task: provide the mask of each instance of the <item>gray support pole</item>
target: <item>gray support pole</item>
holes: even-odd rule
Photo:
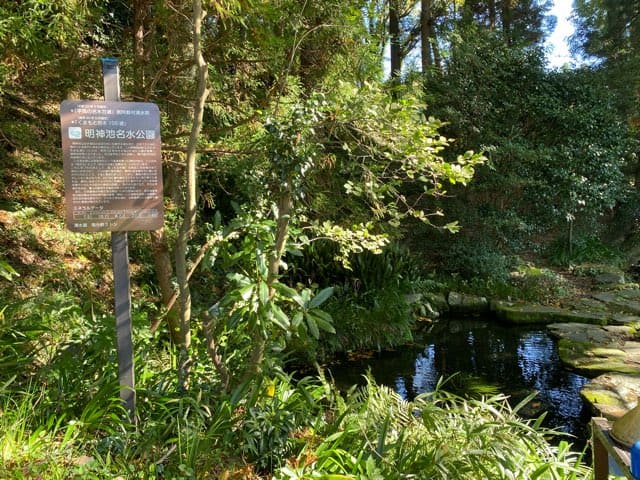
[[[135,406],[136,400],[133,351],[129,265],[127,232],[112,232],[111,238],[112,248],[112,259],[114,279],[116,334],[120,389],[120,396],[132,422],[135,422]],[[120,101],[119,63],[117,59],[103,58],[102,63],[104,86],[104,101]]]

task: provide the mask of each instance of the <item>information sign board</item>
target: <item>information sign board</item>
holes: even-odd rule
[[[137,102],[66,100],[60,106],[65,189],[66,223],[69,229],[76,232],[155,230],[163,226],[163,197],[161,147],[159,110],[155,104]]]

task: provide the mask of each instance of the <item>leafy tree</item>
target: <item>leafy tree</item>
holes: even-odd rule
[[[124,50],[123,69],[132,80],[127,86],[134,97],[158,102],[166,116],[163,120],[170,218],[164,233],[157,231],[153,240],[157,269],[171,337],[182,350],[179,382],[186,386],[190,362],[200,353],[193,348],[191,335],[204,335],[210,359],[227,386],[253,377],[261,369],[267,347],[282,343],[291,335],[306,334],[316,337],[321,329],[331,330],[329,319],[315,311],[326,294],[291,290],[280,282],[285,251],[297,251],[316,238],[329,238],[341,244],[343,261],[351,251],[379,249],[407,215],[429,222],[430,216],[414,198],[403,197],[402,186],[410,182],[421,185],[417,200],[443,192],[445,182],[468,182],[479,157],[462,152],[459,160],[445,162],[439,154],[449,141],[437,133],[439,122],[424,119],[410,97],[392,101],[379,85],[365,81],[380,74],[379,58],[372,55],[374,41],[367,38],[359,2],[283,2],[276,7],[270,2],[214,2],[206,16],[198,16],[199,2],[123,2],[114,0],[108,4],[114,15],[113,31],[130,33],[117,48]],[[214,273],[220,262],[232,267],[233,274],[217,276],[212,272],[204,284],[194,287],[192,273],[199,264]],[[223,348],[230,343],[247,354],[239,363]],[[218,299],[221,308],[215,316],[206,309]],[[174,250],[175,266],[169,266],[168,251]],[[176,304],[180,315],[170,313]],[[339,211],[326,207],[339,205]]]
[[[79,79],[78,73],[82,59],[81,46],[87,41],[92,41],[100,36],[100,27],[99,20],[101,16],[100,3],[92,0],[79,2],[74,0],[64,0],[56,2],[45,2],[38,0],[27,0],[23,1],[8,1],[0,3],[0,43],[3,47],[0,51],[0,94],[10,91],[14,85],[23,82],[46,87],[51,78],[55,78],[57,87],[63,86],[68,89]]]
[[[638,137],[640,110],[638,103],[640,64],[640,50],[637,43],[640,38],[640,1],[619,2],[608,0],[576,0],[573,18],[577,31],[571,39],[573,52],[595,61],[597,69],[610,89],[616,93],[618,110],[627,118]],[[640,162],[635,165],[635,181],[636,189],[640,189]]]
[[[464,234],[491,240],[495,246],[510,246],[518,236],[524,241],[533,239],[535,234],[581,219],[596,218],[611,210],[626,193],[625,168],[632,159],[634,144],[627,128],[616,112],[614,98],[590,71],[547,72],[544,68],[542,51],[507,47],[499,36],[477,32],[454,43],[452,56],[444,75],[433,75],[427,82],[429,112],[449,122],[445,130],[446,134],[457,138],[456,149],[481,148],[487,152],[490,161],[478,171],[477,179],[461,197],[472,228]]]

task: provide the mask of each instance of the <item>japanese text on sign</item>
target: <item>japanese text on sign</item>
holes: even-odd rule
[[[130,102],[64,101],[61,106],[62,143],[64,159],[66,212],[67,227],[73,231],[110,231],[151,230],[161,228],[163,221],[163,205],[159,113],[155,104]]]

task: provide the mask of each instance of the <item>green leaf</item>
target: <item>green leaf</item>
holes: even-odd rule
[[[323,304],[333,293],[334,289],[333,287],[329,287],[320,291],[308,304],[308,308],[311,309],[316,308]]]
[[[273,314],[272,321],[277,325],[284,330],[289,330],[290,326],[290,322],[289,317],[276,305],[274,304],[270,307]]]
[[[248,285],[243,287],[238,290],[241,297],[244,301],[248,301],[252,296],[253,295],[254,285]]]
[[[268,285],[264,282],[259,282],[259,300],[262,305],[266,305],[269,301],[269,290]]]
[[[304,307],[304,302],[302,298],[296,290],[280,282],[275,282],[274,287],[278,293],[279,293],[285,298],[291,299],[297,303],[300,307]]]
[[[4,278],[9,281],[13,280],[13,276],[18,277],[20,276],[17,272],[12,266],[5,262],[1,260],[0,261],[0,277]]]
[[[336,332],[334,327],[332,324],[332,318],[330,314],[321,310],[316,309],[306,312],[307,315],[313,317],[317,325],[320,329],[329,333],[335,334]]]
[[[315,318],[314,317],[311,313],[312,312],[306,312],[305,317],[309,331],[311,334],[316,340],[319,339],[319,332],[318,325]]]
[[[303,313],[301,312],[297,312],[293,317],[292,321],[291,323],[294,328],[298,328],[301,324],[303,319]]]

